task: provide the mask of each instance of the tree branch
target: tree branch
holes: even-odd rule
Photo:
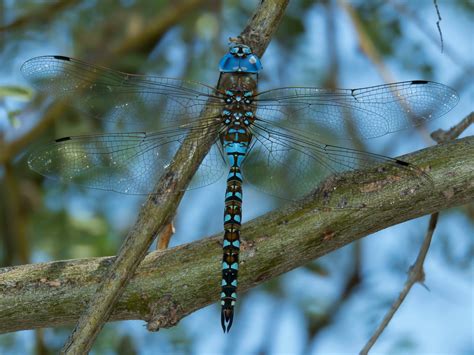
[[[195,132],[190,135],[178,151],[167,172],[162,177],[155,187],[154,192],[146,201],[141,210],[137,221],[125,240],[117,256],[105,275],[102,282],[84,314],[80,318],[73,332],[61,351],[69,354],[84,353],[89,351],[95,339],[112,312],[115,302],[119,298],[128,282],[145,256],[156,235],[160,232],[165,225],[171,222],[187,185],[216,138],[212,128],[207,128],[207,131]],[[256,53],[261,55],[267,46],[285,10],[288,0],[268,0],[261,2],[254,15],[246,28],[252,33],[252,44],[257,42]],[[211,107],[204,110],[203,117],[214,117],[220,113]],[[201,136],[199,146],[186,143],[198,140],[197,135]],[[274,26],[263,27],[258,21]],[[241,38],[247,38],[243,32]]]
[[[367,235],[399,223],[444,209],[462,205],[474,200],[474,136],[431,147],[400,158],[429,169],[434,184],[428,188],[407,191],[397,188],[397,179],[391,179],[393,185],[380,184],[381,188],[376,191],[372,189],[374,182],[364,182],[369,185],[352,190],[371,202],[385,201],[376,208],[321,210],[321,202],[312,194],[305,199],[280,210],[269,213],[243,225],[242,230],[243,237],[239,288],[243,291],[293,269]],[[146,257],[115,306],[111,310],[110,320],[141,319],[148,321],[149,329],[173,326],[182,318],[192,312],[216,301],[219,293],[221,249],[221,235],[211,237],[163,251],[152,252]],[[85,309],[88,300],[97,298],[95,291],[102,277],[109,274],[116,257],[61,261],[0,269],[0,332],[65,325],[73,323]],[[383,172],[375,169],[348,173],[348,177],[363,177],[376,181],[384,181]],[[347,191],[347,182],[343,180],[333,188],[332,198],[343,199]]]

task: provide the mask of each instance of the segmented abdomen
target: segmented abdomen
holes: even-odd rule
[[[250,137],[247,133],[240,133],[242,140],[239,142],[238,134],[233,140],[227,140],[231,134],[226,135],[226,139],[223,140],[224,149],[228,157],[231,166],[227,180],[227,185],[225,199],[224,226],[223,256],[222,267],[222,280],[221,303],[222,307],[221,316],[221,321],[224,332],[228,332],[232,324],[233,320],[234,307],[237,296],[236,292],[239,260],[240,242],[240,231],[242,215],[242,177],[240,167],[248,148],[248,141]],[[229,129],[228,133],[237,133]]]

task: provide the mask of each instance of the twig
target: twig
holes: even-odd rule
[[[471,125],[474,124],[474,112],[471,112],[462,120],[456,125],[447,131],[440,129],[436,131],[431,134],[431,138],[438,143],[440,143],[455,139],[465,130]]]
[[[433,234],[437,224],[439,213],[437,212],[430,216],[430,221],[426,235],[421,247],[417,258],[414,264],[410,267],[408,277],[403,288],[398,297],[387,313],[379,326],[359,354],[363,355],[368,354],[368,352],[376,342],[391,320],[415,283],[419,283],[426,287],[424,284],[425,276],[423,266],[426,256],[430,246]],[[473,123],[474,118],[474,114],[471,113],[448,131],[439,130],[430,135],[439,143],[444,143],[456,139],[469,125]]]
[[[334,197],[338,200],[345,197],[349,188],[352,193],[367,199],[368,204],[384,201],[380,208],[366,208],[350,211],[340,210],[320,211],[320,201],[312,196],[243,224],[242,229],[245,239],[242,244],[241,262],[246,266],[241,269],[239,288],[242,292],[289,271],[302,266],[321,256],[329,253],[377,231],[423,215],[462,205],[474,201],[474,169],[474,137],[467,137],[455,141],[430,147],[398,158],[425,166],[431,166],[432,188],[418,189],[407,195],[405,182],[398,190],[387,184],[377,192],[369,194],[358,188],[354,189],[350,182],[364,174],[374,181],[381,181],[386,174],[373,169],[347,174],[334,191]],[[140,266],[116,305],[109,320],[139,319],[144,320],[154,319],[158,328],[170,327],[189,314],[218,300],[220,271],[218,267],[221,256],[222,235],[220,233],[210,238],[205,238],[167,250],[150,252]],[[77,320],[87,306],[87,301],[97,297],[95,292],[101,279],[106,275],[116,257],[107,257],[34,264],[0,269],[0,333],[43,327],[52,327],[71,324]],[[414,176],[410,182],[416,184],[418,179]],[[452,191],[447,197],[444,191]]]
[[[410,267],[408,277],[402,290],[399,295],[399,296],[385,316],[381,323],[360,353],[362,355],[366,355],[388,325],[391,320],[415,283],[419,283],[423,285],[425,279],[425,275],[423,265],[425,259],[431,243],[433,233],[437,223],[439,213],[435,213],[431,215],[428,230],[416,260],[414,264]]]
[[[177,153],[167,173],[163,176],[154,189],[155,194],[151,195],[141,209],[137,222],[128,235],[123,244],[114,263],[110,268],[97,291],[96,296],[92,298],[86,312],[82,315],[70,337],[61,351],[68,354],[86,353],[90,350],[95,339],[112,312],[114,305],[145,255],[156,235],[161,232],[164,226],[171,222],[185,189],[214,140],[214,132],[201,132],[204,138],[199,139],[202,147],[184,143]],[[251,20],[241,35],[246,44],[252,45],[255,52],[261,56],[268,45],[287,6],[288,0],[271,0],[261,2]],[[204,118],[216,113],[213,108],[205,109]],[[265,28],[261,23],[273,25]],[[190,135],[189,139],[193,140],[198,138]]]
[[[390,0],[389,2],[398,12],[405,17],[409,18],[418,28],[421,32],[437,46],[438,44],[439,37],[425,25],[424,19],[420,18],[419,14],[419,10],[418,13],[405,5],[409,2],[402,2],[395,0]],[[463,68],[464,75],[467,75],[469,73],[472,75],[474,68],[472,64],[468,61],[465,61],[465,59],[457,54],[449,45],[449,41],[445,44],[443,40],[443,54],[452,60],[452,62]]]
[[[169,244],[170,241],[175,232],[175,227],[174,229],[173,221],[164,227],[158,238],[157,245],[157,250],[165,250],[168,248]]]
[[[443,52],[444,48],[444,43],[443,36],[441,28],[440,23],[442,20],[440,13],[439,7],[437,1],[438,0],[433,0],[434,7],[435,7],[438,19],[436,23],[440,39],[441,48],[441,52]]]

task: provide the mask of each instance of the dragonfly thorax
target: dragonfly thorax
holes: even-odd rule
[[[252,104],[252,98],[253,94],[252,91],[232,90],[226,90],[224,99],[225,105],[222,111],[222,119],[224,124],[229,127],[243,126],[248,127],[253,123],[254,119],[254,112],[255,108]]]
[[[226,105],[235,105],[239,108],[239,105],[251,105],[253,96],[253,92],[249,90],[246,90],[237,89],[233,90],[226,90],[225,93],[224,102],[225,100]]]

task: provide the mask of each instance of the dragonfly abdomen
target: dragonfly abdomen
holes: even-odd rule
[[[232,166],[227,182],[224,219],[224,236],[223,247],[222,278],[221,303],[222,308],[221,321],[224,332],[229,331],[233,320],[233,311],[237,296],[236,292],[237,284],[238,266],[240,246],[240,232],[241,220],[242,184],[240,174],[240,168]]]
[[[237,281],[239,260],[240,242],[240,232],[242,217],[242,183],[241,164],[246,155],[251,137],[244,128],[229,128],[223,138],[223,146],[226,154],[231,165],[227,180],[227,185],[225,197],[224,230],[222,272],[222,277],[221,304],[222,308],[221,315],[221,321],[224,332],[229,331],[233,321],[234,306],[237,298]]]

